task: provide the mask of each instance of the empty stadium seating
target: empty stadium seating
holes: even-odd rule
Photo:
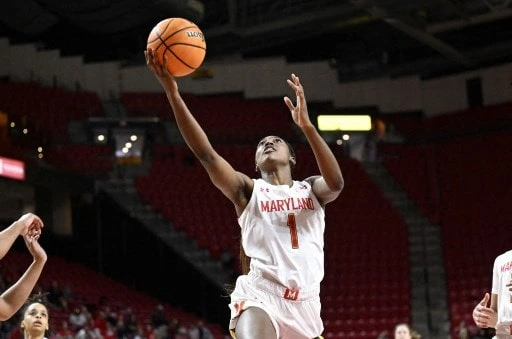
[[[41,86],[35,83],[30,83],[0,82],[0,109],[8,114],[10,121],[15,121],[18,125],[28,129],[32,139],[43,140],[47,142],[56,142],[60,143],[69,142],[68,123],[72,120],[81,120],[91,116],[104,116],[101,101],[96,93],[88,92],[74,92],[68,91],[58,88],[50,88]]]
[[[105,178],[113,168],[115,160],[113,147],[109,145],[70,144],[65,145],[52,145],[45,150],[45,161],[60,170],[68,171],[77,174],[81,174],[101,178]]]
[[[507,210],[512,202],[511,186],[507,184],[512,168],[512,152],[509,151],[512,140],[510,129],[512,122],[511,103],[496,105],[443,115],[424,120],[422,134],[424,143],[396,144],[388,144],[381,147],[382,163],[404,188],[428,217],[441,227],[442,240],[452,329],[456,328],[463,319],[470,327],[474,325],[471,315],[474,305],[491,289],[492,267],[495,256],[510,249],[509,227],[512,223],[512,216]]]
[[[290,140],[295,139],[295,133],[289,110],[281,99],[258,99],[248,100],[237,94],[209,96],[201,96],[189,94],[181,94],[188,107],[213,141],[221,143],[249,143],[254,144],[261,138],[267,135],[277,135]],[[125,93],[121,94],[120,99],[127,111],[129,116],[155,116],[165,120],[172,119],[172,111],[166,97],[163,93]]]

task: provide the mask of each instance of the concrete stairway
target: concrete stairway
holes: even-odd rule
[[[450,331],[444,263],[441,237],[439,227],[430,222],[407,195],[403,189],[382,165],[377,162],[367,162],[363,164],[367,173],[380,188],[391,203],[397,210],[405,221],[408,227],[409,256],[411,295],[412,321],[411,326],[425,338],[449,338]]]
[[[199,248],[194,240],[190,239],[182,232],[174,227],[170,221],[164,219],[149,206],[144,204],[139,197],[133,179],[129,177],[122,178],[124,179],[112,178],[110,180],[98,183],[98,189],[103,191],[108,194],[133,217],[138,219],[148,229],[160,238],[177,253],[181,253],[196,269],[201,271],[215,284],[219,287],[224,287],[231,282],[229,279],[233,272],[229,272],[222,268],[221,263],[211,258],[210,254],[207,250]]]

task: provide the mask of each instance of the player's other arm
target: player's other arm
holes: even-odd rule
[[[5,321],[12,317],[21,307],[27,299],[37,283],[47,260],[47,256],[45,251],[40,245],[38,241],[39,235],[29,235],[27,234],[23,236],[26,246],[33,257],[33,261],[22,276],[10,287],[0,295],[0,321]]]
[[[340,167],[334,155],[311,121],[309,116],[304,89],[298,76],[291,74],[291,78],[286,81],[296,95],[296,101],[295,105],[289,97],[284,97],[284,101],[290,111],[295,124],[300,128],[306,137],[313,151],[321,175],[308,178],[307,180],[312,184],[313,191],[321,203],[325,204],[330,202],[337,198],[344,186],[344,181]]]

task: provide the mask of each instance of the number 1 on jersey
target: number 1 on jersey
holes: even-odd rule
[[[295,249],[299,248],[298,236],[296,223],[295,214],[293,213],[289,213],[288,215],[287,224],[288,228],[289,226],[291,239],[292,248]]]

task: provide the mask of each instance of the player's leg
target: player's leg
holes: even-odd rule
[[[241,313],[237,322],[235,330],[236,337],[237,339],[268,338],[277,338],[276,330],[270,318],[266,312],[260,308],[256,307],[250,307]]]

